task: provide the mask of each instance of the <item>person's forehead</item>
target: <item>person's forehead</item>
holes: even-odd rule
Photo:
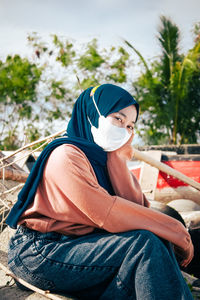
[[[121,109],[117,112],[125,114],[127,117],[127,115],[130,116],[135,116],[137,114],[137,110],[135,106],[136,105],[131,105],[129,106]]]
[[[135,123],[135,122],[137,115],[137,111],[134,105],[130,105],[132,106],[129,106],[116,112],[117,113],[121,115],[133,123]]]

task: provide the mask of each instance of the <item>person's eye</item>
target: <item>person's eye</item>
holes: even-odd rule
[[[127,127],[130,131],[134,131],[134,127],[132,126],[127,126]]]
[[[122,119],[119,117],[115,116],[115,119],[120,122],[122,122]]]

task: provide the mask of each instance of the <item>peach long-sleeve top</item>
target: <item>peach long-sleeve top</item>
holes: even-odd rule
[[[112,196],[102,187],[99,184],[93,169],[89,161],[84,153],[80,149],[73,145],[64,144],[54,149],[49,158],[45,167],[42,180],[39,185],[33,202],[21,216],[19,223],[32,229],[42,232],[56,231],[68,235],[83,235],[91,232],[96,228],[100,228],[112,233],[140,229],[148,230],[165,239],[171,242],[182,249],[186,250],[192,247],[190,236],[184,226],[178,221],[157,211],[148,208],[149,205],[142,193],[138,182],[125,165],[125,160],[121,159],[117,156],[109,154],[107,166],[112,185],[115,191],[116,195]],[[120,180],[117,178],[120,174]]]

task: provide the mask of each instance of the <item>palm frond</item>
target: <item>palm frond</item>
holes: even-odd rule
[[[159,29],[158,39],[160,43],[161,47],[162,54],[161,59],[163,71],[163,77],[165,77],[165,81],[167,84],[170,80],[172,73],[174,64],[181,59],[179,53],[178,54],[179,49],[180,33],[179,29],[176,24],[172,23],[172,21],[164,16],[161,16],[161,25]]]
[[[144,65],[145,68],[149,76],[152,77],[152,75],[150,69],[149,70],[148,65],[146,61],[140,52],[131,44],[126,40],[124,40],[125,44],[127,44],[127,46],[129,46],[138,56]]]

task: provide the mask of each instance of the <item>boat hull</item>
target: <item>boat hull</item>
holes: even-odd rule
[[[177,199],[189,199],[194,201],[200,205],[200,191],[190,186],[176,178],[161,171],[159,171],[156,188],[155,193],[155,200],[160,202],[167,203],[172,200]],[[167,160],[169,161],[161,161],[171,167],[181,172],[187,176],[200,183],[200,161],[194,160],[196,161],[186,160],[182,161],[180,160],[176,161],[172,160],[173,161]],[[140,176],[141,166],[130,169],[139,181]]]

